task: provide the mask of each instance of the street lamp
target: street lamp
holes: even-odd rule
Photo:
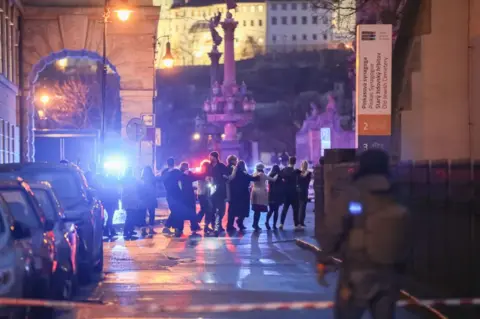
[[[41,94],[40,101],[44,106],[45,107],[50,101],[50,96],[46,94],[43,94],[42,96]]]
[[[110,2],[115,0],[105,0],[104,4],[103,21],[103,38],[102,40],[103,44],[102,67],[103,65],[102,78],[102,103],[101,118],[100,141],[101,146],[100,149],[100,162],[103,168],[103,163],[105,148],[105,130],[106,98],[107,84],[106,84],[108,68],[107,63],[107,25],[110,20],[111,10],[112,12]],[[113,10],[117,15],[118,19],[123,22],[127,21],[133,11],[128,7],[128,0],[117,0]]]
[[[166,46],[166,50],[165,54],[162,59],[162,62],[165,68],[172,68],[174,65],[174,61],[175,63],[173,56],[171,52],[171,46],[169,41],[167,41]]]
[[[192,137],[194,139],[192,140],[199,141],[201,139],[201,135],[198,133],[194,133]]]

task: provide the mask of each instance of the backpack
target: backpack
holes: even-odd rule
[[[366,255],[367,260],[375,264],[386,265],[393,265],[405,262],[410,252],[410,218],[408,209],[400,204],[389,194],[375,194],[364,192],[359,194],[358,202],[351,202],[349,210],[352,217],[352,221],[348,242],[348,250],[358,252],[362,252]]]

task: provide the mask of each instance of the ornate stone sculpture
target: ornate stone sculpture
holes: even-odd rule
[[[223,38],[221,37],[216,29],[216,28],[220,23],[222,14],[220,13],[222,12],[218,12],[214,17],[210,18],[209,25],[209,27],[211,34],[213,45],[212,51],[218,51],[218,47],[222,42]]]

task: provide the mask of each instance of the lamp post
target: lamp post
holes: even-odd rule
[[[118,19],[123,22],[127,21],[133,11],[128,7],[128,0],[105,0],[104,4],[103,21],[103,35],[102,40],[103,44],[102,65],[103,68],[102,73],[102,85],[101,89],[102,97],[101,122],[100,135],[100,155],[99,162],[103,168],[103,164],[105,149],[105,124],[106,110],[107,74],[108,70],[107,61],[107,25],[109,21],[112,10],[111,2],[115,1],[114,5],[113,10],[117,15]]]
[[[160,40],[167,37],[167,41],[165,47],[165,53],[161,60],[163,67],[169,69],[174,66],[175,62],[174,58],[171,52],[171,45],[169,39],[169,35],[164,35],[166,36],[153,37],[153,88],[152,107],[152,111],[156,118],[156,100],[157,96],[156,77],[156,68],[157,54],[158,52],[157,47],[161,44]],[[152,143],[152,163],[154,172],[156,172],[156,138]],[[163,131],[161,131],[160,140],[161,147],[163,145],[164,135],[165,135]],[[156,123],[154,123],[155,129],[156,131]]]

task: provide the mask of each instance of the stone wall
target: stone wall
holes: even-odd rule
[[[25,83],[25,90],[24,95],[26,110],[25,117],[28,121],[23,136],[26,151],[23,155],[25,160],[33,160],[33,119],[34,109],[30,89],[34,81],[35,75],[34,69],[38,69],[40,63],[51,63],[57,58],[68,56],[68,51],[73,50],[80,52],[85,49],[85,56],[92,52],[102,56],[103,48],[102,36],[103,32],[103,7],[66,7],[26,6],[24,14],[23,67]],[[122,101],[122,134],[125,138],[125,124],[133,117],[139,117],[141,113],[152,113],[154,51],[153,46],[153,38],[156,32],[159,13],[159,7],[135,7],[131,18],[125,23],[119,22],[113,14],[107,26],[107,59],[116,69],[120,77],[120,85]],[[151,159],[141,161],[151,163]]]

